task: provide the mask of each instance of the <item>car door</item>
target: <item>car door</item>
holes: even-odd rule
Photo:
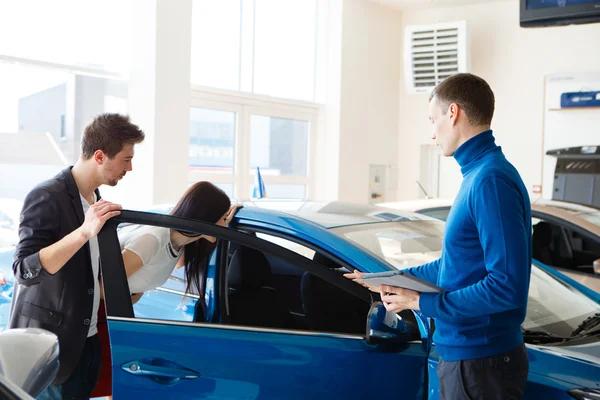
[[[105,296],[111,344],[113,376],[113,395],[117,398],[213,398],[226,399],[285,398],[289,399],[322,398],[370,398],[383,393],[409,399],[422,399],[428,394],[425,388],[427,349],[420,341],[390,344],[367,344],[364,335],[331,333],[294,329],[270,328],[229,324],[223,316],[226,305],[220,303],[218,294],[219,280],[223,275],[220,269],[227,252],[222,246],[233,243],[271,255],[311,272],[324,279],[331,278],[334,273],[323,269],[304,257],[274,244],[235,230],[169,216],[123,211],[121,215],[108,223],[99,236]],[[154,225],[211,235],[220,239],[220,243],[208,269],[205,295],[206,317],[195,314],[195,321],[136,318],[130,299],[115,227],[120,222]],[[336,283],[354,292],[358,286],[349,280]],[[368,291],[360,294],[368,299]]]

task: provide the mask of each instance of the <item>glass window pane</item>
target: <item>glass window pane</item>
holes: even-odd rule
[[[270,242],[285,248],[312,260],[315,254],[315,251],[307,247],[292,241],[263,233],[257,232],[256,235],[259,238]]]
[[[227,194],[230,199],[233,199],[234,197],[234,184],[227,184],[219,183],[215,183],[215,187],[216,186],[220,188]]]
[[[226,183],[220,183],[210,182],[224,191],[230,199],[234,199],[234,184]],[[195,181],[188,183],[188,187],[189,187],[195,183],[197,182]]]
[[[127,1],[119,0],[87,1],[75,0],[19,0],[19,1],[0,1],[0,39],[0,54],[15,56],[58,63],[91,67],[124,73],[128,72],[130,11]]]
[[[198,108],[191,108],[190,116],[189,165],[192,170],[208,173],[225,173],[229,174],[233,173],[236,120],[236,112],[214,110]]]
[[[365,248],[394,266],[400,270],[428,263],[440,257],[442,249],[443,237],[443,223],[436,221],[412,221],[386,224],[374,224],[373,227],[365,225],[340,230],[344,237]]]
[[[240,62],[240,15],[241,9],[240,0],[193,0],[192,19],[191,83],[195,84],[232,90],[239,90]]]
[[[250,165],[252,174],[259,166],[262,175],[288,176],[307,176],[308,141],[309,125],[308,121],[280,118],[258,115],[251,115],[250,149]]]
[[[270,199],[293,200],[304,200],[306,197],[306,185],[300,184],[266,184],[265,189],[267,194],[266,198]],[[254,186],[251,184],[249,194],[250,198],[255,199],[254,194]]]
[[[316,0],[256,0],[255,19],[254,78],[254,92],[279,97],[310,101],[314,99],[315,72],[316,16]]]
[[[73,164],[79,158],[81,137],[85,126],[93,117],[106,111],[127,112],[128,82],[72,74],[67,72],[17,64],[0,63],[0,144],[0,173],[3,177],[3,183],[0,188],[0,198],[8,197],[22,200],[30,189],[40,182],[53,176],[69,164]],[[74,104],[78,107],[69,107]]]

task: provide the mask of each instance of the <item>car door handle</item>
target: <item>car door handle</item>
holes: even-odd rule
[[[144,376],[148,376],[160,383],[171,384],[181,380],[188,380],[200,377],[199,373],[191,369],[182,366],[171,361],[157,358],[150,359],[145,359],[137,361],[133,361],[122,364],[122,369],[127,372],[135,375]]]

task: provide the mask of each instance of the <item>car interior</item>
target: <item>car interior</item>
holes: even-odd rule
[[[284,259],[233,243],[228,243],[228,261],[226,278],[228,313],[222,322],[235,325],[348,334],[364,336],[371,303],[310,272],[306,271]],[[337,274],[343,279],[343,274],[349,272],[348,268],[341,265],[322,252],[315,252],[312,261]],[[400,313],[409,325],[416,326],[416,320],[412,312]],[[373,301],[379,300],[377,295],[373,295]]]
[[[542,220],[533,226],[533,257],[545,264],[555,267],[564,268],[578,271],[593,274],[593,262],[600,258],[600,243],[595,242],[577,232],[550,222]]]

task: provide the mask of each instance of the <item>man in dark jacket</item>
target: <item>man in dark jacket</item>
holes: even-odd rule
[[[15,251],[13,269],[16,283],[11,308],[9,328],[37,327],[53,332],[58,336],[60,349],[60,368],[54,382],[41,394],[40,399],[88,399],[97,381],[100,368],[101,350],[96,327],[100,293],[99,284],[99,255],[97,235],[107,220],[120,213],[121,206],[100,199],[98,187],[104,184],[114,186],[131,170],[135,144],[142,142],[145,134],[125,116],[114,114],[102,114],[94,119],[84,130],[81,147],[81,156],[75,165],[67,168],[54,177],[38,185],[26,196],[21,214],[19,233],[20,240]]]

